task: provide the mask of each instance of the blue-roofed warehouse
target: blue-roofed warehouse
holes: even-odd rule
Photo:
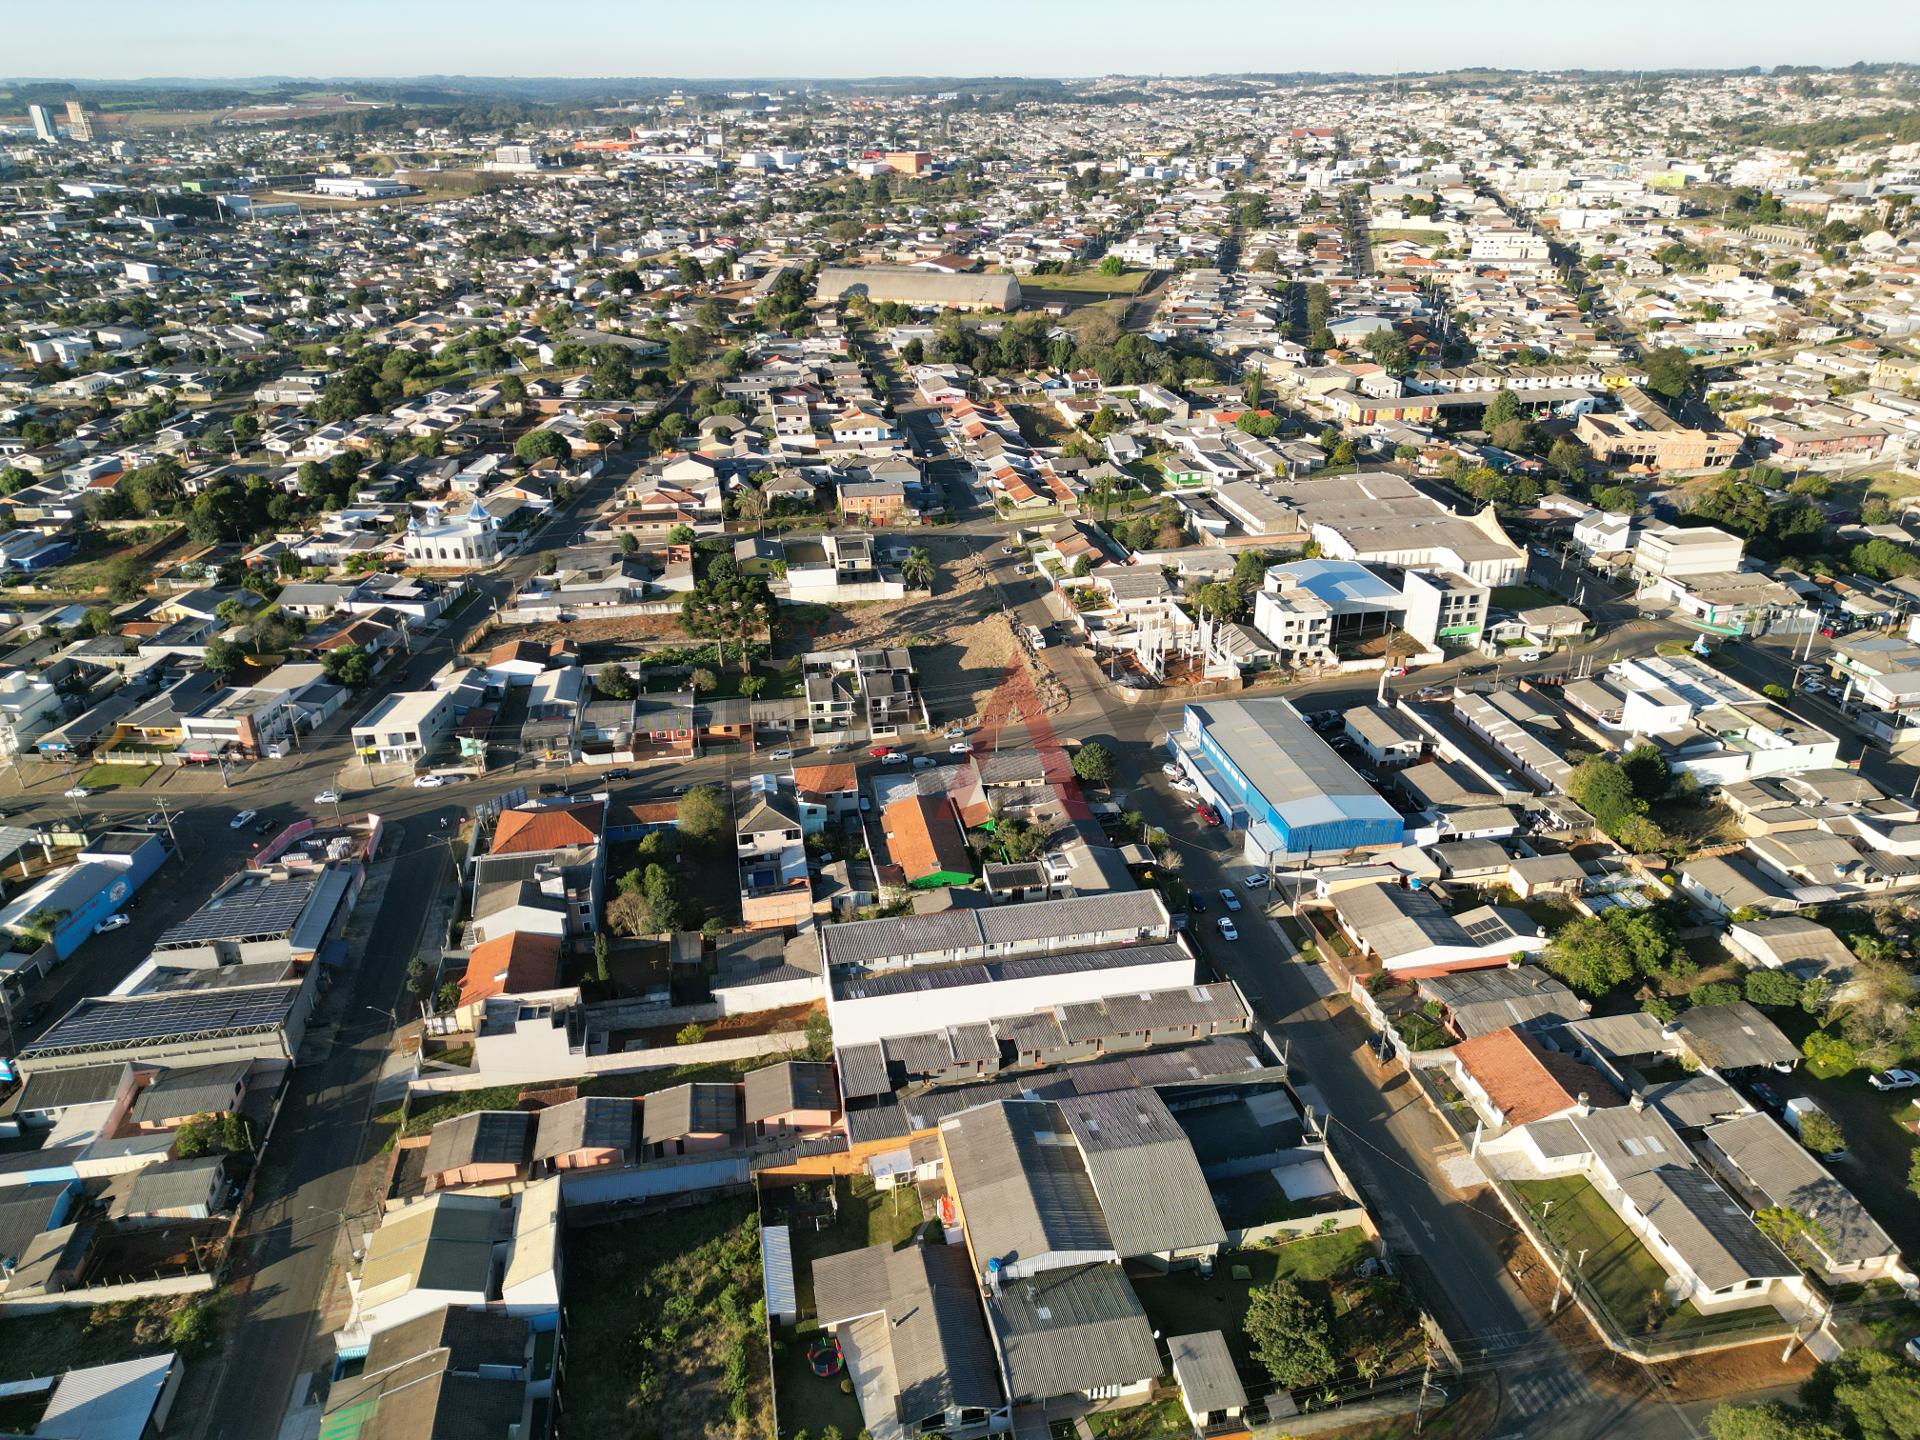
[[[1400,845],[1403,837],[1403,817],[1313,731],[1289,701],[1272,698],[1188,704],[1182,729],[1169,735],[1170,748],[1229,828],[1245,832],[1245,852],[1255,863],[1272,864],[1308,856]]]

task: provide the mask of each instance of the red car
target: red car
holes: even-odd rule
[[[871,748],[868,753],[872,758],[883,759],[895,752],[889,747],[882,747]]]
[[[1219,828],[1223,822],[1219,811],[1210,804],[1199,806],[1196,812],[1204,823],[1210,827]]]

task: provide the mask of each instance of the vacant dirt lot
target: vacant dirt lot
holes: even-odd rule
[[[1020,664],[1020,652],[994,590],[978,575],[966,538],[950,533],[928,532],[914,541],[928,549],[939,567],[933,594],[912,594],[904,600],[830,608],[810,606],[776,649],[783,656],[809,650],[912,645],[923,693],[935,723],[976,716],[1011,664]]]

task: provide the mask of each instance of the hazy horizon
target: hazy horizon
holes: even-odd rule
[[[135,0],[93,0],[88,5],[9,7],[7,78],[82,82],[479,78],[542,80],[837,80],[912,77],[1079,79],[1111,75],[1223,75],[1252,72],[1396,74],[1463,69],[1718,70],[1795,65],[1839,66],[1920,60],[1920,5],[1864,0],[1849,9],[1846,26],[1806,27],[1804,7],[1773,0],[1681,4],[1620,0],[1606,10],[1604,26],[1543,24],[1539,7],[1524,0],[1457,0],[1449,5],[1376,0],[1360,33],[1345,13],[1220,0],[1205,7],[1205,24],[1168,23],[1166,7],[1137,0],[978,0],[951,25],[923,22],[870,0],[739,0],[721,12],[579,0],[543,26],[525,6],[500,0],[342,0],[312,13],[263,8],[249,0],[181,0],[162,6]]]

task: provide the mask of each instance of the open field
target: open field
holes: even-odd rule
[[[1090,294],[1110,297],[1135,295],[1143,286],[1151,272],[1144,270],[1130,270],[1116,276],[1102,274],[1096,269],[1070,273],[1020,276],[1019,281],[1023,296],[1036,296],[1051,292],[1061,294]]]
[[[770,1433],[772,1392],[757,1313],[761,1289],[758,1231],[750,1199],[739,1197],[578,1230],[569,1236],[566,1295],[569,1350],[591,1361],[569,1365],[561,1392],[567,1436],[688,1437]]]

